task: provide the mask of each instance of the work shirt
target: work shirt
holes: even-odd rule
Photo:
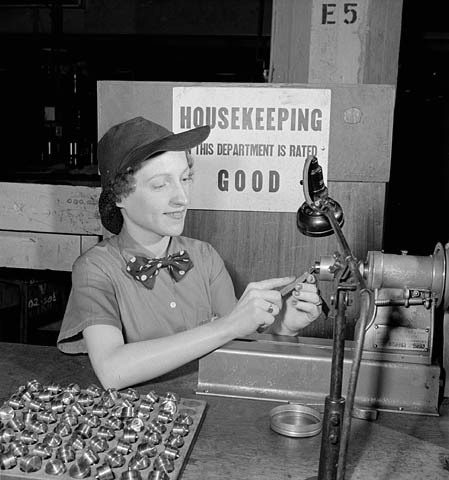
[[[133,240],[124,227],[119,235],[104,240],[87,251],[75,261],[72,273],[72,287],[58,339],[58,348],[65,353],[86,353],[87,349],[82,334],[86,327],[94,325],[111,325],[120,329],[126,343],[163,337],[195,327],[210,321],[216,316],[226,315],[235,305],[236,300],[232,281],[222,259],[209,243],[181,236],[170,238],[167,255],[183,250],[188,253],[194,265],[178,283],[173,279],[166,268],[161,269],[152,289],[148,289],[141,283],[135,280],[126,270],[126,264],[134,256],[142,256],[154,258],[153,254]]]

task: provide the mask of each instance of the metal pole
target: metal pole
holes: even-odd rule
[[[325,407],[322,432],[318,480],[336,480],[340,446],[341,430],[345,405],[345,399],[341,396],[342,388],[346,318],[345,312],[346,308],[346,301],[347,291],[338,288],[336,300],[337,315],[334,321],[333,346],[330,385],[330,391],[325,400]]]

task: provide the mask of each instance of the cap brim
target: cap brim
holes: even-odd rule
[[[149,158],[157,153],[172,151],[185,151],[193,148],[205,141],[210,133],[210,126],[206,125],[176,134],[172,134],[147,144],[142,145],[131,152],[124,158],[118,170],[122,172],[127,169]]]

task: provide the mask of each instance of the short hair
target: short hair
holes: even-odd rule
[[[115,204],[121,201],[135,191],[136,186],[135,175],[142,167],[146,162],[165,152],[161,152],[143,161],[131,168],[129,168],[124,172],[120,172],[115,175],[112,181],[103,187],[99,200],[99,211],[102,224],[108,231],[114,234],[120,233],[123,223],[123,216],[120,208]],[[186,155],[189,168],[193,167],[193,157],[186,151]]]

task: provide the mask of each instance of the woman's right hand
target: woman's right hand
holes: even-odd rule
[[[260,328],[266,328],[274,322],[275,317],[280,311],[282,307],[282,298],[280,292],[274,289],[285,286],[293,281],[295,277],[283,277],[249,283],[235,307],[226,317],[228,324],[232,329],[234,338],[240,336],[246,336],[255,332]]]

